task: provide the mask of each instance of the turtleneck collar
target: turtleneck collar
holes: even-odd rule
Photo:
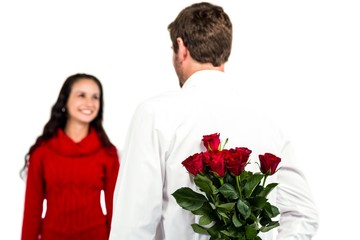
[[[91,128],[88,135],[83,139],[79,142],[75,142],[68,136],[67,136],[63,130],[59,128],[56,135],[51,139],[49,141],[49,148],[55,152],[59,155],[67,157],[79,157],[83,156],[90,155],[100,150],[102,145],[96,132],[95,129]]]

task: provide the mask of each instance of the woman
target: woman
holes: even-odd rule
[[[116,148],[110,141],[102,125],[103,115],[103,91],[101,83],[96,77],[86,74],[75,74],[66,79],[62,87],[57,100],[52,108],[50,119],[45,126],[43,131],[29,151],[25,158],[25,164],[23,170],[27,170],[26,188],[22,232],[22,239],[60,240],[70,239],[75,240],[84,239],[89,240],[93,239],[100,240],[108,239],[110,231],[113,205],[112,200],[120,163]],[[104,192],[106,209],[107,214],[103,214],[100,198],[102,190]],[[43,205],[45,199],[47,205],[45,214],[43,216]]]

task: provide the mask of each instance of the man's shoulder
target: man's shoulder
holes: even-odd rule
[[[173,106],[177,104],[177,102],[181,102],[182,94],[181,90],[173,90],[171,91],[167,91],[153,96],[146,99],[139,103],[138,108],[145,108],[158,109],[162,109]]]

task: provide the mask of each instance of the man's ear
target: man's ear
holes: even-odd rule
[[[183,41],[182,38],[178,37],[177,40],[177,41],[179,48],[178,53],[177,53],[179,61],[182,62],[187,58],[189,53],[188,54],[188,50],[186,46],[185,46]]]

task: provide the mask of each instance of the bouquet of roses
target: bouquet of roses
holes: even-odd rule
[[[260,165],[260,171],[256,173],[244,170],[247,164],[252,151],[244,147],[239,147],[232,149],[224,149],[227,139],[224,144],[219,139],[220,134],[216,134],[204,135],[202,141],[207,150],[206,152],[196,153],[184,160],[182,164],[193,177],[195,184],[203,194],[193,191],[191,188],[185,187],[179,189],[172,194],[180,206],[196,215],[200,215],[199,222],[192,224],[193,230],[198,233],[210,235],[211,240],[217,239],[260,240],[259,232],[266,232],[279,226],[279,222],[272,219],[280,214],[278,208],[270,203],[267,198],[268,194],[279,184],[275,183],[270,183],[266,185],[266,180],[268,176],[274,174],[281,159],[270,153],[259,155]]]

